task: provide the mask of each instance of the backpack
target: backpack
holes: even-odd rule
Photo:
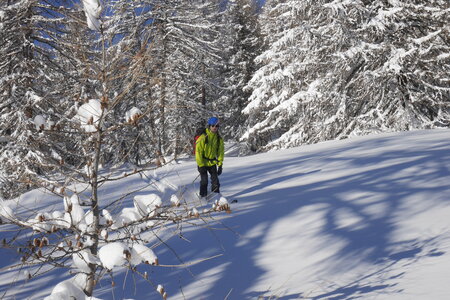
[[[193,155],[197,154],[196,153],[196,144],[198,139],[201,135],[205,134],[205,144],[209,143],[208,142],[208,136],[206,134],[206,128],[204,127],[199,127],[201,128],[197,128],[197,130],[196,130],[193,142]]]
[[[204,127],[198,127],[196,131],[194,136],[193,145],[193,155],[197,154],[196,153],[196,144],[199,137],[204,134],[205,136],[205,145],[208,144],[208,136],[206,133],[206,128]],[[221,137],[218,133],[217,134],[220,142]],[[218,147],[219,147],[219,142],[217,146]],[[218,153],[218,148],[217,150]]]

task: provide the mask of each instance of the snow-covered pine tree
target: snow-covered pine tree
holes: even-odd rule
[[[341,125],[337,137],[346,137],[352,134],[364,134],[376,131],[393,131],[450,126],[450,50],[449,43],[450,29],[447,24],[449,5],[448,1],[432,0],[423,3],[416,1],[390,1],[365,5],[363,13],[353,22],[358,25],[349,26],[357,39],[342,50],[338,64],[347,71],[341,74],[339,85],[334,87],[342,100],[346,102],[345,107],[346,123]],[[344,8],[334,9],[337,14],[344,9],[351,10]],[[357,19],[362,19],[361,24],[356,23]]]
[[[227,63],[223,67],[221,74],[222,84],[225,88],[219,101],[216,101],[214,107],[218,110],[222,110],[227,112],[225,125],[222,129],[225,133],[225,137],[236,139],[241,136],[246,117],[242,112],[247,105],[250,92],[244,87],[246,86],[256,70],[254,59],[262,52],[262,37],[259,31],[258,14],[258,7],[254,0],[237,0],[229,2],[226,12],[224,31],[222,35],[225,55]]]
[[[61,95],[64,89],[60,84],[65,83],[67,78],[64,66],[58,65],[54,59],[61,48],[55,43],[55,39],[61,34],[62,30],[57,24],[63,13],[63,9],[59,5],[57,0],[50,3],[46,1],[10,0],[0,8],[0,22],[2,34],[0,36],[1,51],[0,60],[0,134],[5,142],[0,144],[0,194],[7,198],[15,196],[20,192],[35,186],[31,178],[38,174],[42,174],[47,167],[51,167],[42,163],[44,156],[52,157],[57,161],[60,156],[60,151],[66,146],[56,139],[51,142],[42,140],[43,132],[53,132],[59,127],[58,120],[54,117],[59,113],[67,111],[67,107],[63,104],[59,106],[60,111],[55,111],[52,106],[53,101],[61,101]]]
[[[248,123],[249,129],[242,137],[253,150],[287,147],[373,132],[448,126],[449,115],[448,106],[449,92],[448,59],[448,28],[445,24],[445,16],[449,5],[444,1],[428,1],[424,4],[397,1],[375,2],[321,1],[273,1],[267,2],[260,22],[270,48],[256,60],[262,65],[248,85],[253,91],[245,112],[249,114]]]
[[[257,151],[285,132],[290,126],[296,122],[296,112],[300,103],[296,101],[286,102],[300,90],[305,83],[299,76],[301,60],[299,60],[299,52],[306,50],[298,47],[299,27],[301,22],[299,14],[301,5],[296,1],[267,1],[259,18],[259,22],[267,49],[255,59],[259,67],[246,88],[253,90],[248,104],[243,111],[248,117],[246,124],[248,129],[241,138],[246,141],[252,151]]]

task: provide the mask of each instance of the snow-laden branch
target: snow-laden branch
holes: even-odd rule
[[[60,267],[69,267],[76,276],[57,285],[50,296],[45,299],[55,299],[63,294],[76,297],[84,294],[86,275],[91,274],[93,265],[97,271],[113,272],[119,268],[129,268],[133,270],[140,264],[156,266],[160,265],[159,260],[153,248],[165,244],[160,237],[156,236],[158,243],[153,246],[148,246],[148,237],[144,238],[144,234],[151,233],[155,235],[177,224],[199,221],[204,222],[211,218],[214,212],[224,211],[231,212],[227,199],[223,197],[216,199],[208,206],[199,207],[188,203],[182,194],[173,190],[175,186],[160,179],[154,181],[158,183],[160,189],[170,192],[164,200],[156,193],[151,192],[134,196],[134,207],[124,207],[119,211],[112,213],[106,209],[102,210],[98,227],[95,226],[92,210],[81,205],[80,195],[75,193],[70,196],[64,196],[62,200],[63,211],[54,210],[50,212],[43,211],[24,219],[16,211],[20,206],[14,207],[14,203],[10,201],[0,201],[0,217],[3,223],[13,224],[24,229],[32,230],[34,234],[29,235],[30,242],[19,247],[21,255],[22,266],[32,266],[50,264]],[[98,252],[94,255],[91,249],[95,242],[93,238],[95,228],[99,229]],[[176,234],[174,230],[170,229],[171,235]],[[6,241],[7,244],[13,245],[13,241]]]
[[[92,30],[95,30],[100,31],[101,27],[100,19],[100,15],[102,11],[102,7],[99,1],[100,0],[82,0],[83,2],[84,10],[87,20],[88,27]]]

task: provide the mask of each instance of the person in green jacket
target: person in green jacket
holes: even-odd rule
[[[208,125],[203,134],[196,141],[195,153],[198,170],[200,174],[200,198],[206,198],[208,194],[207,192],[208,182],[208,173],[210,174],[211,180],[211,193],[220,193],[220,184],[218,176],[221,175],[222,171],[224,156],[224,142],[218,133],[219,129],[219,119],[216,117],[211,117],[208,121]],[[207,198],[213,198],[212,196]]]

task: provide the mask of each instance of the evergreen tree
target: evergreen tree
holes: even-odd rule
[[[59,148],[51,145],[59,142],[41,143],[43,131],[54,131],[58,126],[58,120],[54,118],[57,113],[50,104],[54,101],[61,101],[60,83],[65,82],[66,76],[62,66],[55,64],[53,60],[60,49],[55,42],[55,38],[61,33],[61,29],[56,25],[62,13],[57,1],[51,3],[25,0],[18,1],[8,0],[1,10],[1,21],[2,33],[0,37],[1,50],[2,54],[0,58],[0,104],[0,133],[6,142],[1,145],[0,166],[0,189],[3,196],[8,198],[33,185],[29,178],[37,174],[41,174],[46,165],[36,166],[42,161],[42,157],[49,153],[58,156]],[[66,107],[59,105],[60,111],[65,111]]]
[[[269,49],[256,60],[262,64],[248,86],[252,89],[251,101],[244,111],[249,115],[248,122],[249,129],[242,137],[253,150],[267,149],[275,147],[286,147],[373,132],[448,126],[448,62],[448,38],[444,17],[447,5],[444,1],[429,1],[425,4],[395,1],[383,2],[290,1],[271,1],[266,3],[261,22]],[[433,70],[434,78],[430,76],[429,70]]]
[[[245,88],[251,78],[256,70],[255,59],[262,50],[262,38],[259,30],[257,6],[255,2],[250,0],[238,0],[229,3],[229,7],[227,9],[226,20],[224,20],[226,30],[223,35],[224,39],[223,44],[225,45],[224,50],[228,63],[224,65],[224,69],[221,74],[222,84],[225,89],[215,107],[223,107],[227,113],[224,131],[230,133],[224,135],[234,138],[240,137],[246,117],[242,112],[247,105],[250,94],[249,90]]]

